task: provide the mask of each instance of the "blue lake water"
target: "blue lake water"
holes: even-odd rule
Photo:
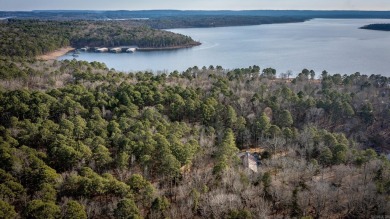
[[[314,19],[303,23],[278,24],[232,27],[174,29],[170,31],[190,36],[194,39],[201,42],[201,46],[185,49],[168,51],[137,52],[132,54],[122,53],[117,54],[109,53],[81,53],[77,59],[82,60],[104,62],[110,68],[127,72],[149,70],[156,72],[170,72],[174,70],[185,71],[188,67],[199,66],[220,65],[225,68],[231,69],[258,65],[262,68],[271,67],[276,69],[278,74],[290,70],[296,73],[305,68],[312,69],[319,73],[323,70],[333,73],[349,74],[359,72],[366,74],[379,74],[390,76],[390,32],[357,29],[362,26],[373,23],[390,23],[390,20],[378,19]],[[58,59],[73,59],[72,55],[66,55]]]

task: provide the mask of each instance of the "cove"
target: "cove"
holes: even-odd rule
[[[364,74],[381,74],[385,76],[390,76],[390,32],[386,32],[358,29],[362,26],[374,23],[390,23],[390,20],[382,19],[314,19],[309,21],[301,23],[275,24],[251,26],[208,28],[169,29],[170,31],[190,36],[195,40],[199,41],[203,44],[196,47],[184,49],[161,51],[139,51],[131,54],[125,53],[96,53],[82,52],[76,59],[90,62],[95,61],[104,62],[110,68],[126,72],[142,71],[147,70],[157,73],[164,72],[168,73],[175,70],[182,71],[195,65],[199,67],[213,65],[219,65],[227,69],[240,68],[258,64],[262,69],[269,67],[275,68],[278,74],[290,70],[296,74],[305,68],[314,70],[318,74],[325,69],[330,73],[351,74],[357,72]],[[68,54],[59,58],[59,60],[75,58]]]

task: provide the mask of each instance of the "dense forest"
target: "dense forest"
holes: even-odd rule
[[[71,60],[44,62],[19,58],[1,57],[0,65],[0,217],[6,218],[237,218],[358,218],[383,217],[390,214],[390,163],[384,154],[390,144],[390,78],[377,75],[368,76],[357,73],[349,75],[319,73],[305,69],[294,79],[290,72],[278,74],[275,69],[256,66],[230,70],[217,66],[191,67],[187,71],[156,74],[149,72],[124,73],[109,69],[103,63]],[[261,158],[257,173],[245,168],[237,156],[239,150],[256,152]]]
[[[390,31],[390,24],[372,24],[368,25],[361,27],[361,29],[375,30],[382,31]]]
[[[10,19],[0,23],[0,53],[2,56],[23,57],[33,57],[53,51],[62,47],[71,46],[78,48],[87,46],[92,47],[103,47],[126,46],[135,45],[141,48],[156,48],[179,47],[189,47],[199,45],[199,42],[194,41],[190,37],[162,30],[157,30],[141,24],[137,24],[130,21],[54,21],[30,20],[18,20]]]

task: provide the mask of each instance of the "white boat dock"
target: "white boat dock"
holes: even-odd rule
[[[112,48],[111,47],[110,52],[116,53],[118,53],[122,52],[122,48],[118,47],[114,47],[116,48]]]
[[[134,53],[136,50],[136,48],[129,48],[125,51],[128,53]]]
[[[108,48],[102,47],[104,48],[99,48],[94,51],[98,52],[107,52],[110,50]]]

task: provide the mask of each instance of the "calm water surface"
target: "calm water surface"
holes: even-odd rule
[[[303,23],[232,27],[209,28],[172,29],[170,31],[191,36],[194,39],[200,41],[202,45],[194,48],[169,51],[137,52],[133,54],[91,53],[81,53],[77,59],[81,60],[105,62],[108,67],[123,71],[151,70],[155,72],[176,70],[183,71],[190,67],[197,65],[199,67],[213,65],[219,65],[230,69],[258,65],[262,68],[271,67],[275,68],[279,73],[291,70],[295,73],[299,72],[304,68],[312,69],[319,73],[323,70],[333,73],[349,74],[359,72],[366,74],[379,74],[390,76],[390,32],[363,30],[357,28],[372,23],[390,23],[390,20],[376,19],[315,19]],[[71,55],[66,55],[58,59],[73,59]]]

